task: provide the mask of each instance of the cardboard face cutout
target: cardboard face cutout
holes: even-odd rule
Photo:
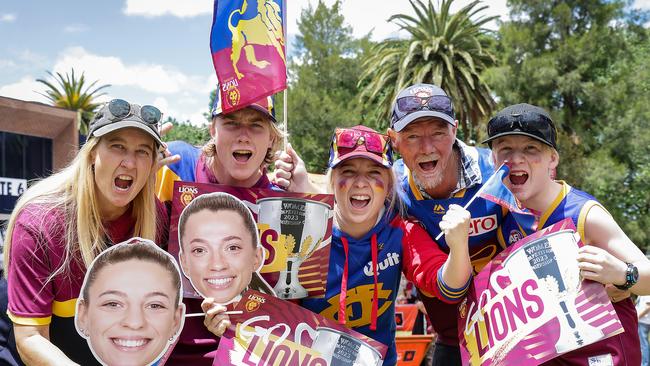
[[[93,355],[104,366],[121,365],[149,366],[157,362],[175,341],[183,326],[185,313],[185,308],[182,302],[182,283],[179,269],[174,258],[151,241],[139,238],[134,238],[126,242],[115,245],[100,254],[92,263],[86,274],[76,309],[75,324],[78,333],[86,339]]]
[[[238,301],[242,293],[252,286],[264,292],[273,294],[270,287],[259,274],[264,258],[264,251],[259,242],[258,232],[252,213],[241,200],[229,194],[223,193],[212,193],[196,197],[182,212],[179,221],[179,238],[180,248],[179,259],[183,273],[190,281],[196,292],[204,298],[212,298],[214,303],[227,304]]]

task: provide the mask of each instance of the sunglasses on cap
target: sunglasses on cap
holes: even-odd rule
[[[398,118],[402,118],[405,115],[417,111],[425,109],[432,111],[441,112],[453,117],[454,116],[452,103],[449,97],[442,95],[434,95],[426,97],[422,97],[415,95],[398,98],[396,102],[397,107],[396,111]]]
[[[329,167],[337,164],[344,159],[355,156],[365,156],[373,159],[378,163],[387,167],[392,166],[392,150],[390,145],[388,136],[372,131],[363,130],[352,128],[336,128],[333,138]]]
[[[108,103],[106,111],[109,114],[104,116],[111,121],[116,121],[125,119],[131,116],[137,116],[144,122],[151,125],[156,125],[161,121],[162,115],[161,111],[156,107],[149,105],[145,105],[141,107],[132,104],[122,99],[113,99]]]
[[[556,148],[556,130],[553,121],[545,115],[535,112],[526,112],[521,114],[499,115],[492,118],[488,123],[488,139],[484,142],[489,142],[498,137],[507,135],[518,134],[527,135],[543,142],[551,147]]]
[[[165,147],[158,130],[158,126],[162,118],[162,114],[158,108],[150,105],[145,105],[141,107],[137,104],[133,104],[121,99],[114,99],[107,103],[95,114],[94,118],[90,123],[88,137],[99,137],[116,130],[129,127],[138,128],[146,132],[153,137],[159,147]]]
[[[374,153],[383,154],[389,138],[385,135],[374,132],[351,129],[338,128],[335,131],[336,141],[337,147],[350,148],[354,148],[361,143],[365,144],[366,150]]]

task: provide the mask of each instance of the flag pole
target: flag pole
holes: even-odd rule
[[[472,197],[464,206],[463,209],[467,209],[475,200],[486,188],[486,184],[487,180],[486,181]],[[435,241],[437,241],[444,235],[444,231],[442,231],[436,236]],[[497,173],[501,167],[506,163],[504,162],[504,163],[494,170],[496,175]],[[492,176],[488,179],[488,180],[492,178]]]
[[[283,124],[284,134],[283,132],[284,138],[283,136],[284,141],[283,143],[284,149],[286,152],[288,141],[288,123],[287,112],[288,108],[287,104],[288,98],[288,87],[284,90],[283,95],[283,117],[284,119]]]
[[[287,116],[288,110],[288,80],[287,82],[286,88],[283,93],[283,128],[284,132],[283,143],[283,147],[286,152],[288,143],[288,120]],[[287,69],[288,51],[289,47],[288,43],[287,32],[288,25],[287,22],[289,18],[288,17],[286,1],[282,1],[283,21],[283,33],[285,49],[285,73],[287,73]],[[285,75],[285,80],[289,79]]]

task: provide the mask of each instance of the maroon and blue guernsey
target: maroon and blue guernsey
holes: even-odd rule
[[[587,366],[598,365],[636,366],[641,364],[640,342],[638,334],[638,322],[636,310],[630,297],[624,300],[612,304],[625,330],[624,333],[608,338],[560,356],[549,361],[544,365],[583,365]],[[602,206],[593,196],[572,187],[561,181],[562,189],[549,208],[540,216],[539,228],[547,227],[566,218],[571,218],[581,237],[585,239],[585,220],[590,209],[595,206]]]

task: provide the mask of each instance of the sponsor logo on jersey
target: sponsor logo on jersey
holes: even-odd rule
[[[434,214],[440,215],[444,215],[446,212],[445,208],[440,204],[435,204],[433,210]]]
[[[511,245],[524,238],[523,234],[520,231],[516,230],[512,230],[509,235],[508,241],[508,245]]]
[[[400,263],[399,254],[394,252],[388,253],[386,258],[382,262],[378,263],[378,268],[377,272],[378,274],[383,270],[389,267],[398,265]],[[364,273],[368,276],[373,277],[372,262],[369,262],[364,268]]]
[[[494,214],[488,216],[473,218],[470,221],[469,236],[478,236],[491,231],[495,230],[497,227],[497,216]]]

